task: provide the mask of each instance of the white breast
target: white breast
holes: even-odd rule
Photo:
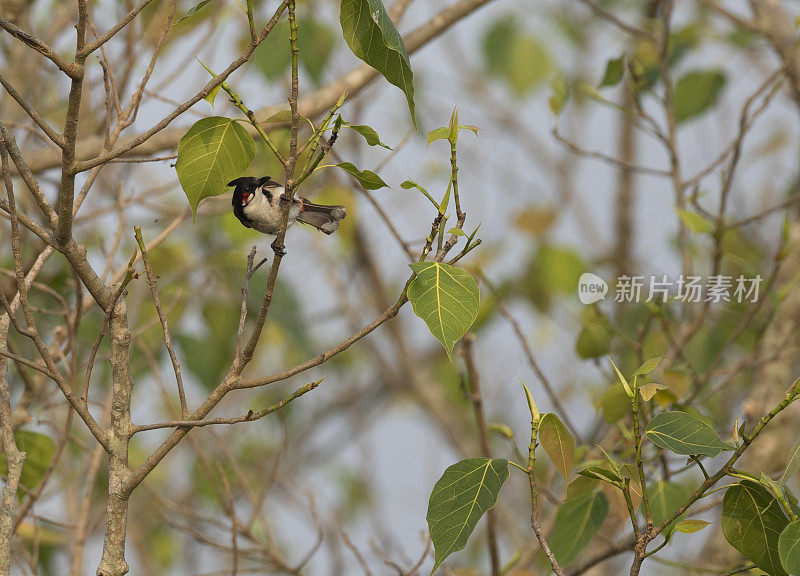
[[[261,190],[257,190],[253,198],[243,209],[245,215],[253,228],[263,233],[273,235],[277,234],[281,218],[282,208],[278,199],[279,191],[275,192],[276,196],[274,200],[274,205],[270,203],[268,198]],[[295,200],[289,215],[288,226],[293,224],[302,205]]]

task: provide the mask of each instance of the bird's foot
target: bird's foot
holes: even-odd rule
[[[271,247],[276,255],[277,256],[281,257],[285,256],[287,252],[286,253],[285,247],[282,243],[278,244],[278,240],[277,238],[271,243]]]

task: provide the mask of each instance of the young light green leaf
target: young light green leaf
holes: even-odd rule
[[[445,140],[449,139],[450,133],[450,127],[440,127],[429,132],[427,138],[427,143],[428,147],[432,142],[439,140]]]
[[[408,298],[416,315],[424,320],[434,337],[441,342],[452,361],[452,347],[467,331],[477,316],[480,303],[479,290],[474,277],[466,271],[447,264],[432,262],[417,262],[409,265],[417,275],[408,288]]]
[[[508,477],[508,461],[504,459],[491,459],[478,457],[463,460],[449,467],[435,485],[430,497],[427,514],[428,527],[435,550],[435,563],[431,573],[432,575],[449,555],[464,548],[468,539],[482,515],[494,506],[500,489]]]
[[[366,141],[369,146],[380,146],[391,151],[393,149],[382,142],[376,131],[368,125],[349,125],[348,123],[347,127],[360,134]]]
[[[688,499],[691,494],[688,488],[680,484],[662,481],[648,487],[648,498],[651,512],[655,525],[659,525],[668,518]],[[667,538],[674,528],[676,523],[671,523],[669,527],[664,531]]]
[[[213,107],[214,107],[215,100],[222,87],[221,83],[215,87],[204,99]]]
[[[180,182],[189,202],[195,218],[198,204],[204,198],[221,194],[228,190],[227,183],[241,174],[251,163],[255,155],[255,143],[245,128],[233,120],[222,117],[209,117],[197,121],[180,140],[178,146],[178,155],[175,167]]]
[[[452,228],[447,231],[448,234],[452,234],[459,237],[464,236],[466,236],[466,233],[462,230],[458,228]]]
[[[779,550],[779,539],[781,534],[789,524],[789,520],[785,516],[778,501],[762,486],[747,479],[727,489],[723,501],[721,527],[725,538],[738,551],[771,576],[786,576],[787,574],[782,565]]]
[[[607,497],[600,491],[596,491],[566,502],[559,507],[556,518],[556,524],[549,540],[552,551],[561,566],[569,565],[588,544],[601,527],[608,513],[609,505]]]
[[[645,434],[655,445],[681,455],[704,455],[714,457],[724,450],[729,450],[733,448],[722,441],[712,427],[698,418],[684,412],[676,411],[668,411],[656,415],[648,424]]]
[[[367,190],[376,190],[385,187],[390,187],[376,174],[369,170],[360,170],[351,163],[347,162],[342,162],[335,165],[343,169],[355,177],[360,184]]]
[[[402,38],[389,17],[381,0],[341,0],[340,21],[344,37],[354,54],[359,58],[377,70],[392,84],[400,88],[405,94],[413,122],[416,127],[413,78],[408,56]]]
[[[686,520],[681,520],[675,524],[675,530],[679,532],[689,534],[697,532],[703,529],[711,523],[709,522],[697,519],[688,519]]]
[[[689,72],[678,80],[673,91],[673,110],[675,121],[680,124],[705,112],[715,104],[722,89],[726,83],[726,76],[723,72],[714,70]]]
[[[540,424],[538,437],[541,445],[564,479],[565,483],[569,483],[569,478],[574,465],[575,440],[557,415],[552,413],[547,413],[542,416]]]
[[[20,485],[30,490],[34,489],[41,481],[49,466],[56,451],[56,446],[52,439],[44,434],[22,429],[18,429],[14,434],[16,444],[19,451],[26,453],[20,480]],[[0,453],[0,474],[8,475],[8,465],[5,453]]]
[[[222,88],[222,83],[220,83],[204,98],[213,108],[216,97]],[[210,68],[198,58],[194,58],[210,73],[213,78],[217,78],[217,74]]]
[[[525,392],[527,402],[531,416],[531,421],[533,425],[538,425],[541,419],[540,414],[530,391],[523,381],[520,378],[520,382]]]
[[[707,220],[701,215],[697,213],[682,209],[676,209],[677,212],[681,220],[686,227],[693,232],[698,233],[710,233],[714,231],[714,224]]]
[[[789,574],[795,575],[800,574],[800,519],[788,525],[781,533],[779,538],[778,547],[780,559],[783,567]]]
[[[783,487],[790,478],[800,470],[800,437],[798,439],[790,450],[786,467],[781,477],[778,482],[779,486]]]
[[[600,88],[617,85],[622,80],[624,69],[624,57],[621,57],[607,61],[605,72],[603,78],[598,86]]]
[[[214,0],[202,0],[194,6],[182,17],[175,23],[178,24],[189,18],[201,10],[206,6]]]
[[[439,207],[439,204],[428,192],[424,187],[414,181],[409,179],[401,183],[401,188],[405,189],[409,189],[414,188],[420,191],[434,206],[438,211]]]
[[[627,397],[633,399],[634,397],[634,393],[625,377],[622,374],[613,361],[613,360],[609,359],[617,375],[625,390]]]
[[[660,357],[656,357],[645,361],[634,373],[634,377],[648,374],[653,371],[657,367],[660,362],[662,358]]]

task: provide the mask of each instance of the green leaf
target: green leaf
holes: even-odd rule
[[[793,522],[786,527],[780,535],[778,545],[779,555],[783,568],[790,574],[796,575],[800,573],[800,520]]]
[[[723,72],[714,70],[694,71],[686,74],[677,81],[673,94],[674,116],[676,123],[681,123],[702,114],[715,104],[720,93],[726,82],[726,76]]]
[[[779,486],[783,487],[790,478],[800,470],[800,438],[799,438],[792,447],[789,453],[788,461],[784,472],[778,482]]]
[[[431,573],[432,575],[447,557],[454,552],[464,548],[469,537],[482,515],[494,506],[500,489],[508,477],[508,461],[504,459],[491,459],[479,457],[463,460],[449,467],[435,485],[431,494],[426,517],[431,537],[435,550],[435,563]]]
[[[608,513],[609,505],[608,499],[602,492],[598,491],[584,495],[574,500],[570,500],[561,505],[558,510],[554,530],[549,539],[551,548],[558,562],[563,566],[569,565],[588,544],[601,527]]]
[[[14,433],[17,449],[26,454],[20,479],[20,485],[30,490],[34,489],[41,481],[49,466],[56,451],[56,446],[51,438],[43,434],[23,429],[19,429]],[[0,456],[0,474],[8,475],[8,465],[4,452]]]
[[[635,395],[627,380],[617,367],[615,363],[609,358],[620,382],[622,383],[623,387],[628,398],[633,399]]]
[[[697,532],[703,529],[712,523],[705,521],[697,519],[688,519],[686,520],[681,520],[675,524],[675,530],[679,532],[689,534]]]
[[[175,23],[178,24],[189,18],[201,10],[206,6],[214,0],[202,0],[194,6],[182,17]]]
[[[376,190],[385,187],[390,187],[376,174],[369,170],[360,170],[351,163],[347,162],[342,162],[336,165],[354,176],[363,187],[368,190]]]
[[[366,141],[369,146],[380,146],[391,151],[393,149],[381,141],[379,136],[374,129],[367,125],[347,125],[347,127],[359,133]]]
[[[228,192],[227,182],[241,175],[255,157],[255,143],[245,128],[233,120],[222,117],[209,117],[197,121],[180,140],[178,146],[178,155],[175,167],[180,182],[189,202],[195,218],[198,203],[205,198]]]
[[[569,483],[569,478],[574,465],[575,440],[557,415],[552,413],[548,413],[542,416],[538,436],[540,443],[547,454],[564,479],[565,483]]]
[[[540,414],[533,398],[532,394],[529,389],[520,378],[520,382],[523,387],[526,396],[526,400],[528,405],[531,416],[531,420],[532,426],[537,426],[541,419]]]
[[[219,84],[204,98],[213,108],[214,106],[215,100],[223,85]]]
[[[558,71],[553,77],[550,84],[552,91],[548,103],[551,110],[557,117],[561,113],[569,98],[569,86],[565,77],[562,72]]]
[[[704,455],[714,457],[724,450],[732,450],[731,446],[723,442],[711,426],[697,418],[684,412],[676,411],[668,411],[656,415],[649,423],[645,432],[652,442],[660,447],[681,455]]]
[[[688,488],[680,484],[662,481],[648,487],[648,498],[651,512],[655,525],[658,526],[669,517],[683,504],[687,501],[691,494]],[[665,538],[669,536],[676,525],[673,521],[665,531]]]
[[[439,140],[445,140],[449,139],[450,135],[450,127],[440,127],[429,132],[427,138],[427,143],[428,147],[432,142]]]
[[[656,357],[645,361],[634,373],[634,377],[648,374],[657,368],[662,358],[660,357]]]
[[[380,0],[341,0],[340,21],[344,37],[352,51],[356,56],[377,70],[392,84],[400,88],[405,94],[413,123],[416,127],[413,78],[408,56],[402,38],[392,22]]]
[[[441,342],[452,361],[452,347],[467,331],[477,316],[480,302],[479,291],[476,281],[470,273],[447,264],[431,262],[417,262],[409,265],[417,275],[408,288],[408,298],[416,315],[424,320],[434,337]]]
[[[458,228],[452,228],[447,231],[448,234],[456,235],[455,236],[459,237],[466,236],[466,233],[462,230]]]
[[[724,536],[733,547],[771,576],[787,576],[780,561],[779,546],[779,537],[789,523],[777,500],[760,484],[747,480],[728,488],[723,499],[721,526]]]
[[[401,183],[401,188],[405,189],[409,189],[414,188],[420,191],[434,206],[439,211],[439,203],[430,195],[426,189],[414,181],[409,179]]]
[[[600,88],[617,85],[622,80],[624,69],[624,59],[622,56],[612,60],[608,60],[603,78],[598,86]]]
[[[682,209],[676,209],[677,212],[682,222],[687,228],[696,233],[710,233],[714,231],[714,224],[710,222],[701,215],[697,213]]]
[[[599,466],[587,466],[587,467],[579,471],[578,474],[585,477],[599,480],[613,484],[621,483],[623,480],[615,471],[606,469]]]

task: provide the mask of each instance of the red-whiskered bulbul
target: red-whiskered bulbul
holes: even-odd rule
[[[235,187],[232,200],[233,212],[243,225],[269,235],[277,235],[286,198],[284,196],[284,186],[266,176],[261,178],[249,177],[240,177],[228,183],[229,187]],[[313,226],[325,234],[331,234],[338,228],[340,221],[346,217],[346,207],[339,205],[323,205],[313,203],[302,197],[293,197],[287,227],[296,221]],[[281,253],[283,246],[276,247],[273,242],[273,249]]]

